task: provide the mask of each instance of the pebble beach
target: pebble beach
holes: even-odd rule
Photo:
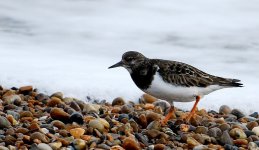
[[[190,112],[176,108],[175,114],[166,125],[162,126],[160,122],[164,117],[170,107],[169,103],[157,99],[149,95],[144,94],[137,100],[131,101],[118,97],[111,100],[96,101],[89,98],[87,102],[74,98],[65,96],[65,93],[57,92],[50,95],[37,92],[39,91],[31,86],[25,86],[18,88],[14,87],[10,89],[6,89],[1,86],[0,89],[0,150],[14,150],[18,149],[25,150],[74,150],[97,149],[126,150],[168,150],[172,149],[179,150],[187,150],[191,149],[198,150],[257,150],[259,143],[259,117],[257,112],[250,114],[245,114],[237,108],[231,108],[227,105],[223,105],[217,110],[213,110],[197,109],[193,118],[188,123],[184,119]]]

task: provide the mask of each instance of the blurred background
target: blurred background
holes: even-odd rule
[[[67,96],[71,96],[85,100],[87,95],[102,100],[112,101],[116,97],[120,96],[128,100],[136,101],[142,93],[134,84],[126,70],[122,68],[107,70],[109,66],[119,61],[124,52],[130,50],[136,50],[151,58],[159,58],[180,61],[190,64],[207,72],[218,76],[241,79],[244,84],[245,88],[234,88],[217,91],[205,97],[199,104],[199,108],[212,109],[218,109],[223,103],[235,108],[239,108],[248,113],[258,110],[259,106],[257,93],[259,81],[259,1],[253,0],[248,1],[244,0],[180,0],[167,0],[161,1],[147,0],[28,0],[1,0],[0,5],[0,84],[7,88],[15,86],[31,85],[48,94],[61,90]],[[185,109],[190,109],[193,103],[175,103],[176,106]]]

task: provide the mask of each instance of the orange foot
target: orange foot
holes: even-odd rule
[[[196,96],[196,100],[194,105],[190,113],[186,118],[185,121],[188,122],[189,122],[191,118],[192,118],[195,113],[197,105],[201,98],[200,96]]]
[[[171,106],[169,111],[167,115],[165,117],[161,122],[161,125],[164,126],[166,125],[168,121],[172,116],[173,115],[175,110],[174,107],[175,106]]]

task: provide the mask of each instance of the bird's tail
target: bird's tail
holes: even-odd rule
[[[243,87],[243,85],[239,79],[231,79],[227,78],[217,77],[216,80],[217,83],[222,86],[231,87]]]

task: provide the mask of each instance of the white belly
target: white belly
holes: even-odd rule
[[[156,73],[153,80],[151,86],[147,89],[143,91],[151,95],[160,99],[166,100],[170,102],[174,102],[172,101],[179,102],[190,102],[196,100],[196,96],[200,96],[202,97],[216,90],[223,88],[223,87],[216,85],[212,85],[204,88],[202,87],[190,87],[178,86],[167,83],[166,83],[158,73]]]

